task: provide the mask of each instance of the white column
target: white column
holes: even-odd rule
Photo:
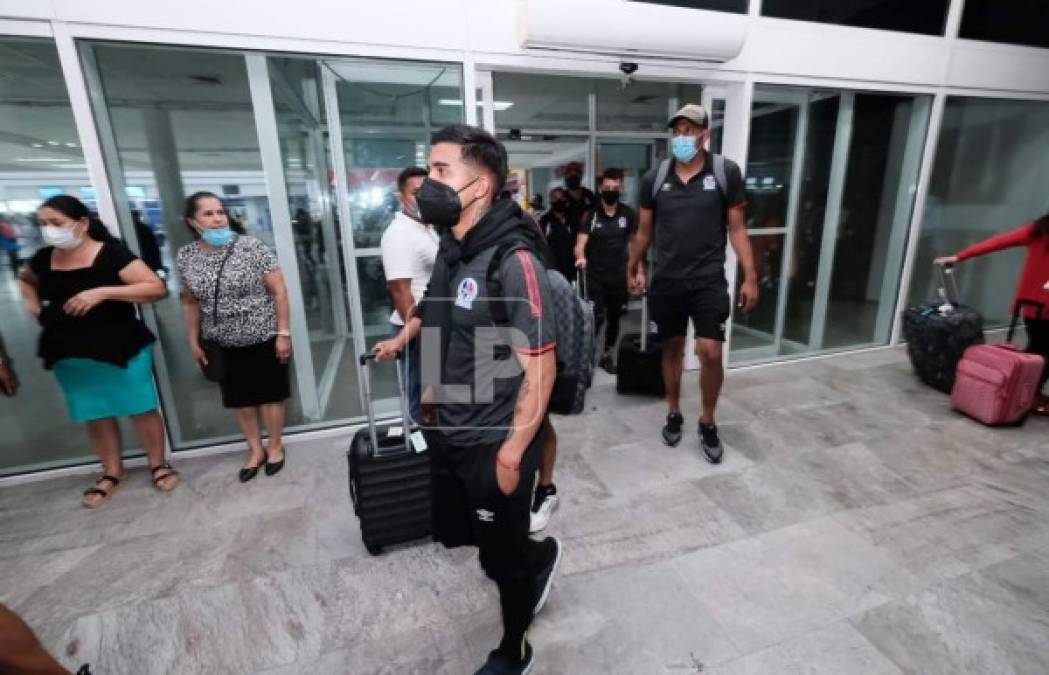
[[[909,231],[917,189],[923,149],[925,142],[932,99],[925,96],[916,96],[908,116],[897,118],[908,126],[904,133],[904,144],[893,213],[890,223],[891,232],[885,257],[878,300],[879,304],[874,337],[875,342],[884,343],[889,341],[897,308],[897,292],[901,283],[897,270],[901,270],[903,259],[908,247]]]
[[[786,313],[789,298],[790,274],[793,265],[797,220],[800,205],[807,148],[807,137],[810,113],[807,93],[798,102],[798,118],[795,130],[795,139],[790,188],[785,223],[786,230],[784,238],[779,290],[777,298],[776,315],[774,327],[774,341],[775,355],[780,356],[785,327]]]
[[[482,127],[494,135],[496,129],[494,117],[494,88],[493,77],[491,71],[481,71],[476,74],[477,80],[477,86],[481,89],[482,95]]]
[[[99,217],[115,235],[119,236],[117,211],[97,131],[94,122],[90,98],[78,56],[76,44],[66,22],[52,22],[52,29],[60,63],[68,94],[75,124],[89,177],[95,192]]]
[[[941,92],[933,98],[927,131],[924,142],[923,156],[914,201],[914,208],[911,216],[907,248],[901,273],[893,325],[890,338],[890,344],[895,345],[900,343],[902,335],[902,311],[906,306],[913,277],[914,268],[932,173],[934,167],[947,96]]]
[[[749,79],[744,82],[733,84],[727,87],[725,94],[725,111],[722,147],[722,154],[737,163],[744,173],[747,161],[754,91],[754,82]],[[730,307],[734,307],[737,282],[738,259],[731,245],[726,243],[725,275],[727,280],[730,297]],[[726,327],[726,340],[723,352],[724,363],[727,367],[731,348],[733,323],[731,312]]]
[[[464,119],[465,123],[472,126],[476,126],[478,122],[477,109],[477,101],[476,92],[478,85],[476,65],[471,52],[467,52],[464,56],[462,65],[463,71],[462,85],[463,89]]]

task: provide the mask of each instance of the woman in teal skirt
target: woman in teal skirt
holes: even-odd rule
[[[27,309],[42,325],[38,353],[47,369],[53,370],[65,397],[71,419],[86,424],[90,442],[102,464],[103,475],[84,493],[83,506],[94,509],[107,501],[125,478],[118,417],[129,417],[149,459],[154,486],[167,493],[178,485],[178,473],[164,460],[165,434],[152,379],[152,350],[155,337],[135,313],[134,304],[153,302],[167,296],[166,287],[154,272],[90,217],[87,207],[73,196],[61,195],[48,199],[36,213],[46,246],[37,252],[21,274],[19,284]]]

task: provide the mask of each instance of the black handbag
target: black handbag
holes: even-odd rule
[[[206,365],[201,367],[202,373],[207,380],[214,382],[222,382],[226,376],[226,366],[225,357],[222,346],[215,340],[201,338],[200,343],[206,359]],[[216,276],[212,316],[216,329],[219,323],[218,304],[222,274],[226,264],[233,251],[236,240],[229,243],[226,253],[222,260]]]

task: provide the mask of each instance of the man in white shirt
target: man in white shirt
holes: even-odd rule
[[[382,259],[388,289],[395,308],[390,318],[392,335],[397,335],[426,290],[433,268],[440,240],[433,228],[421,222],[415,196],[427,174],[426,168],[410,167],[401,172],[398,178],[397,198],[402,210],[396,214],[381,238]],[[414,339],[407,349],[408,368],[405,373],[410,415],[413,420],[420,420],[420,398],[421,394],[418,341]]]

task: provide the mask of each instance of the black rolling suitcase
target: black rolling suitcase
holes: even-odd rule
[[[916,374],[925,384],[949,395],[953,388],[957,366],[967,347],[984,342],[983,318],[974,308],[957,303],[958,293],[953,267],[940,268],[942,285],[939,291],[942,301],[909,308],[903,314],[903,334],[907,344],[908,357]]]
[[[649,330],[647,296],[642,296],[641,333],[631,333],[622,335],[618,349],[616,364],[616,391],[621,394],[637,394],[661,397],[665,394],[662,372],[661,348],[656,333]]]
[[[432,536],[430,454],[423,443],[415,443],[409,430],[404,426],[408,421],[406,394],[402,383],[400,362],[396,360],[400,403],[404,422],[376,425],[371,390],[370,363],[374,358],[373,353],[360,356],[361,369],[360,386],[362,402],[369,423],[355,434],[348,453],[350,495],[354,510],[359,519],[363,542],[369,553],[377,556],[383,547]]]

